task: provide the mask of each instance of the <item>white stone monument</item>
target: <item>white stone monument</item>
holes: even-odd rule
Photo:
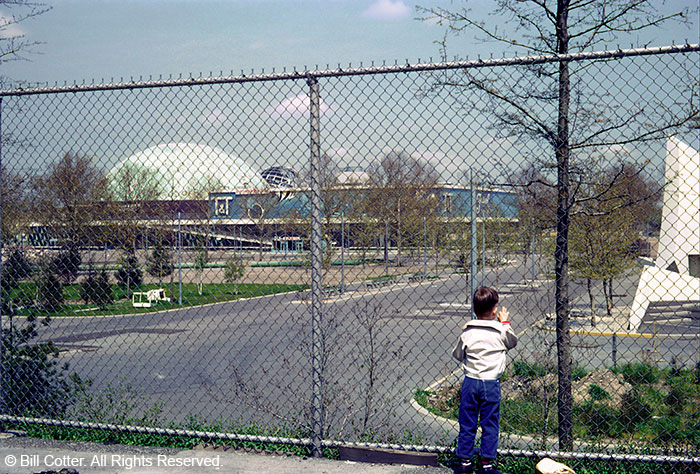
[[[669,137],[667,144],[665,171],[665,182],[661,225],[658,246],[658,254],[654,266],[646,267],[642,273],[631,310],[629,323],[631,331],[637,331],[650,303],[661,302],[700,300],[700,153],[674,137]]]

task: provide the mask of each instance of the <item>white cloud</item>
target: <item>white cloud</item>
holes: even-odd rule
[[[287,118],[297,118],[308,117],[310,106],[310,99],[308,95],[303,93],[296,96],[286,99],[277,105],[269,109],[268,110],[268,114],[274,117]],[[319,107],[321,115],[327,115],[333,112],[332,108],[326,104],[321,99]]]
[[[11,16],[6,16],[0,13],[0,38],[4,39],[11,38],[15,38],[20,36],[24,36],[24,32]]]
[[[388,20],[396,20],[408,18],[411,13],[411,8],[406,5],[402,0],[398,0],[394,1],[390,0],[378,0],[371,5],[363,12],[363,16],[371,19]]]

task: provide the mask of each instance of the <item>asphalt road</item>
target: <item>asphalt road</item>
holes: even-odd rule
[[[62,360],[69,362],[71,370],[92,381],[94,391],[109,391],[116,402],[105,399],[97,403],[105,421],[131,423],[149,409],[156,407],[158,420],[179,421],[196,418],[209,422],[279,424],[307,416],[312,397],[310,306],[292,293],[193,308],[134,316],[56,318],[41,334],[62,348]],[[419,412],[409,403],[414,392],[456,372],[457,364],[449,356],[461,326],[469,317],[464,276],[447,272],[438,279],[412,283],[404,282],[369,291],[356,284],[344,295],[328,298],[324,305],[322,326],[318,328],[323,345],[321,352],[329,434],[341,438],[350,436],[354,429],[371,427],[375,432],[410,432],[424,443],[448,442],[456,435],[451,427]],[[510,354],[510,358],[556,363],[555,333],[533,329],[539,323],[550,324],[554,306],[552,280],[529,282],[530,268],[521,262],[485,272],[482,283],[500,288],[501,304],[509,309],[513,326],[520,338],[518,347]],[[673,358],[690,363],[698,357],[697,330],[689,338],[616,337],[616,363],[656,358],[668,362]],[[612,335],[602,333],[572,337],[573,363],[592,368],[613,366]],[[584,285],[571,284],[571,304],[585,306],[588,294]],[[619,304],[624,304],[634,293],[634,281],[618,282]]]

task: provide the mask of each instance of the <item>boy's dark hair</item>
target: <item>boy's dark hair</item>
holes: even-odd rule
[[[475,292],[473,296],[472,305],[473,312],[478,316],[481,316],[489,313],[499,303],[499,297],[497,292],[495,289],[488,287],[479,287]]]

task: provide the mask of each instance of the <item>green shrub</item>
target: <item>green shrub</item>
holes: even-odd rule
[[[591,384],[588,389],[588,392],[591,397],[593,401],[600,401],[612,399],[611,398],[610,394],[605,390],[599,386],[595,384]]]
[[[87,304],[91,302],[104,309],[114,301],[111,284],[109,282],[109,277],[105,270],[102,270],[96,274],[94,273],[89,274],[87,278],[81,283],[80,293],[82,298],[85,302]]]
[[[557,428],[556,403],[551,404],[549,413],[545,413],[545,404],[538,402],[522,401],[504,400],[501,402],[500,417],[500,423],[501,431],[508,433],[539,434],[544,432],[547,436],[556,434]]]
[[[586,430],[591,436],[614,436],[616,431],[619,433],[619,413],[615,410],[604,404],[593,402],[587,402],[575,409],[578,421]]]
[[[234,293],[238,293],[238,289],[236,283],[239,280],[244,276],[245,272],[245,265],[242,263],[234,259],[227,260],[226,266],[224,272],[224,280],[228,283],[234,285]]]
[[[669,380],[670,387],[668,395],[664,399],[665,404],[669,407],[669,412],[675,415],[682,416],[686,404],[689,400],[690,395],[696,391],[696,387],[680,378],[679,378]]]
[[[621,422],[625,427],[625,431],[630,432],[632,427],[644,423],[651,418],[654,412],[653,406],[644,400],[640,391],[636,388],[623,395],[621,406]]]
[[[55,256],[51,262],[52,270],[64,283],[72,283],[77,277],[82,258],[79,248],[75,245],[69,245],[68,247],[62,250]]]
[[[161,240],[157,240],[154,246],[147,264],[147,272],[154,277],[161,278],[169,275],[172,273],[173,269],[171,254],[169,247],[163,244]]]
[[[117,384],[108,383],[105,387],[99,390],[93,390],[91,381],[86,381],[75,392],[75,401],[69,412],[70,417],[80,421],[87,422],[148,426],[156,426],[163,410],[159,402],[142,413],[139,408],[139,403],[143,396],[136,387],[125,379],[120,379]]]
[[[514,360],[512,364],[512,372],[513,376],[538,377],[544,376],[547,372],[546,368],[539,364],[521,360]]]
[[[2,286],[3,290],[8,290],[17,287],[20,281],[29,277],[32,273],[32,268],[30,263],[20,248],[14,248],[2,266]]]
[[[49,271],[42,271],[37,283],[38,303],[39,308],[45,311],[52,312],[60,311],[64,303],[63,286],[57,275]]]
[[[631,363],[623,365],[618,371],[624,376],[625,381],[633,385],[646,384],[653,384],[659,381],[661,376],[661,370],[654,366],[644,363]]]
[[[136,256],[135,255],[132,250],[127,250],[125,256],[120,260],[119,267],[115,274],[115,278],[119,284],[127,289],[127,299],[131,296],[130,292],[132,288],[141,284],[142,282],[142,272]]]
[[[575,381],[579,380],[583,378],[587,375],[588,375],[588,371],[583,367],[579,365],[573,365],[572,368],[572,380]]]
[[[666,444],[671,441],[679,439],[681,432],[681,421],[680,417],[674,416],[669,416],[665,417],[655,417],[648,421],[651,432],[653,435],[653,440],[657,443]]]
[[[0,387],[2,387],[2,396],[0,400],[0,413],[21,416],[61,417],[75,401],[75,392],[83,383],[76,374],[68,375],[68,364],[58,365],[59,351],[52,342],[33,342],[39,335],[36,315],[31,315],[21,324],[10,324],[8,328],[2,329],[0,341],[0,362],[3,369],[0,375]],[[41,324],[49,325],[48,318]]]

